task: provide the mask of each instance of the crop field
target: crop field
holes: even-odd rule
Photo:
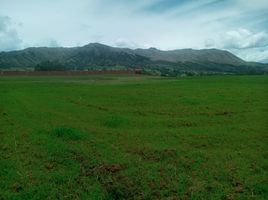
[[[155,199],[180,200],[214,199],[243,200],[250,199],[263,200],[268,198],[268,76],[215,76],[172,78],[163,78],[150,76],[120,75],[93,75],[91,76],[57,77],[0,77],[0,199],[73,199],[111,199]]]

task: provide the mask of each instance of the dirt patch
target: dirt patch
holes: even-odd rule
[[[221,111],[223,112],[216,112],[215,115],[220,116],[229,116],[233,114],[233,112],[225,111]]]
[[[75,160],[79,162],[81,167],[81,172],[80,176],[100,175],[109,174],[113,174],[118,172],[124,169],[124,167],[120,164],[110,164],[98,163],[94,163],[89,160],[84,156],[78,153],[75,153],[74,151],[73,155]]]
[[[85,75],[108,75],[112,74],[117,75],[137,74],[136,75],[140,74],[133,70],[92,70],[88,71],[0,71],[0,76],[75,76],[80,75],[78,76]]]
[[[45,167],[48,171],[51,171],[55,166],[55,164],[53,163],[47,163],[46,162]]]
[[[121,173],[126,167],[120,164],[93,163],[84,156],[76,152],[73,152],[74,159],[80,163],[80,173],[76,178],[76,182],[81,185],[83,178],[89,176],[97,178],[96,179],[101,185],[104,191],[109,199],[143,199],[144,195],[140,187],[141,184],[136,182],[136,181]]]
[[[179,120],[181,121],[177,121],[168,125],[170,128],[186,127],[197,127],[197,124],[195,122],[187,121]]]
[[[144,149],[141,149],[137,150],[129,151],[129,153],[135,154],[141,157],[142,159],[150,161],[155,161],[157,162],[177,157],[177,153],[176,150],[172,149],[158,150]]]
[[[244,188],[242,184],[240,183],[236,183],[234,189],[235,193],[243,193],[244,192]]]
[[[114,164],[110,165],[102,165],[97,169],[105,173],[115,173],[120,171],[121,169],[122,171],[122,166],[118,164]]]
[[[20,192],[23,191],[23,188],[21,184],[19,183],[14,183],[11,187],[12,191],[16,192]]]
[[[103,111],[109,111],[109,109],[104,107],[95,105],[88,104],[85,106],[96,109]]]

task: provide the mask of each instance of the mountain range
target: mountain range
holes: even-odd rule
[[[0,70],[14,68],[19,69],[39,67],[48,63],[64,66],[67,69],[71,70],[78,69],[82,70],[87,69],[114,69],[118,68],[131,69],[142,69],[149,73],[171,74],[188,73],[229,73],[234,74],[238,73],[245,74],[262,74],[268,72],[268,65],[254,62],[247,62],[227,51],[216,49],[200,49],[202,50],[186,49],[163,51],[155,48],[143,49],[118,48],[96,43],[91,43],[81,47],[66,48],[60,47],[53,48],[43,47],[33,47],[18,51],[4,52],[0,52]]]

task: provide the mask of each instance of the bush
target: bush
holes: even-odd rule
[[[81,140],[83,138],[83,134],[79,131],[78,130],[66,127],[57,127],[59,128],[55,128],[52,132],[54,136],[55,135],[57,137],[62,138],[66,140]]]

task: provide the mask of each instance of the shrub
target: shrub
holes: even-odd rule
[[[68,140],[79,140],[83,138],[83,134],[79,131],[75,129],[66,127],[58,127],[53,130],[53,134],[57,137],[62,138]]]

